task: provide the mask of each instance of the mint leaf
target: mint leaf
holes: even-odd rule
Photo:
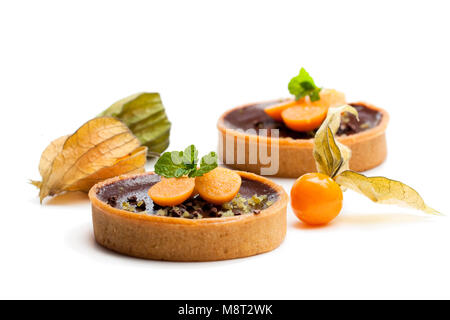
[[[321,88],[315,88],[309,95],[310,99],[312,102],[320,100],[320,96],[319,94],[321,90]]]
[[[195,171],[195,169],[183,168],[179,168],[175,171],[174,176],[174,177],[178,178],[183,176],[188,175],[192,172],[190,171]]]
[[[322,90],[316,86],[313,79],[305,69],[301,68],[299,75],[291,79],[288,85],[288,89],[291,94],[295,95],[297,101],[298,100],[306,96],[309,96],[311,101],[316,101],[320,100],[319,92]]]
[[[194,165],[194,168],[198,160],[198,152],[194,145],[190,145],[184,150],[183,155],[183,161],[185,165]]]
[[[158,160],[155,165],[155,174],[169,178],[174,177],[178,178],[183,176],[196,177],[201,176],[217,167],[217,155],[214,151],[202,157],[199,168],[197,168],[198,156],[198,152],[194,145],[189,145],[183,152],[181,151],[165,152]]]
[[[217,161],[217,154],[214,152],[210,152],[210,153],[202,157],[200,164],[200,169],[199,167],[196,171],[189,174],[189,177],[196,177],[201,176],[210,171],[214,169],[218,166]]]
[[[170,177],[175,177],[181,173],[178,169],[184,169],[184,165],[182,161],[183,152],[164,152],[158,160],[155,166],[155,172],[161,176]]]

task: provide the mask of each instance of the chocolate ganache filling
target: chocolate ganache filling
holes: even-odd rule
[[[154,203],[147,193],[149,188],[160,181],[160,176],[153,174],[145,174],[117,181],[100,188],[97,193],[97,197],[102,201],[113,207],[133,212],[151,215],[167,216],[193,219],[206,218],[216,218],[228,216],[236,216],[246,214],[259,214],[260,211],[268,207],[276,201],[278,197],[277,192],[269,186],[261,182],[242,177],[242,181],[238,196],[230,202],[223,205],[215,205],[207,202],[198,195],[175,207],[162,207]]]
[[[309,139],[314,137],[316,131],[302,132],[294,131],[286,127],[284,123],[273,119],[264,112],[264,108],[281,102],[279,99],[273,101],[249,105],[242,108],[235,109],[227,114],[224,118],[224,125],[231,129],[240,129],[245,131],[251,129],[256,130],[256,133],[260,133],[258,129],[267,129],[267,134],[271,136],[271,130],[275,129],[279,129],[279,137],[283,138],[304,139]],[[359,118],[359,122],[354,115],[347,113],[343,116],[340,128],[337,133],[338,136],[351,135],[376,127],[381,121],[382,117],[382,113],[376,110],[367,107],[361,104],[350,103],[358,112]]]

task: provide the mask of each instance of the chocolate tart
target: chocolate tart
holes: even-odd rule
[[[223,163],[232,168],[265,175],[262,169],[270,166],[266,159],[262,159],[259,152],[249,158],[249,150],[259,150],[265,148],[270,157],[272,147],[279,156],[279,169],[274,176],[296,178],[306,173],[316,171],[315,162],[313,156],[313,142],[314,132],[297,132],[289,129],[284,124],[273,119],[264,112],[264,108],[281,102],[284,100],[276,100],[267,102],[255,103],[237,107],[226,112],[221,116],[217,124],[219,132],[219,156]],[[346,114],[337,133],[338,140],[349,147],[352,151],[352,156],[350,162],[350,169],[357,171],[364,171],[376,167],[385,160],[387,152],[385,132],[389,121],[389,114],[384,110],[364,102],[349,103],[358,110],[360,122],[352,115]],[[279,137],[271,137],[271,131],[278,128]],[[259,135],[260,129],[267,129],[267,135]],[[238,158],[238,150],[246,155]]]
[[[240,194],[250,197],[254,194],[263,194],[271,198],[271,204],[265,209],[246,214],[224,217],[207,217],[200,219],[188,219],[181,217],[161,216],[155,215],[158,206],[148,197],[147,190],[154,184],[160,181],[160,177],[152,172],[142,174],[121,176],[106,180],[93,186],[89,193],[92,206],[92,215],[95,239],[101,245],[116,252],[131,256],[148,259],[175,261],[209,261],[230,259],[250,256],[270,251],[278,247],[284,239],[286,231],[286,215],[288,196],[282,187],[267,179],[251,173],[243,172],[238,172],[242,179]],[[131,212],[123,209],[120,204],[127,199],[138,200],[144,212]]]

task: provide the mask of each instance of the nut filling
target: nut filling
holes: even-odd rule
[[[276,191],[263,183],[243,178],[240,190],[237,196],[231,201],[221,205],[215,205],[204,200],[198,195],[187,200],[178,206],[168,207],[162,207],[154,203],[148,195],[147,191],[151,186],[160,181],[160,177],[155,174],[150,175],[141,176],[123,180],[103,187],[97,193],[99,199],[105,202],[112,207],[138,213],[151,215],[184,218],[189,219],[215,218],[236,216],[248,214],[258,214],[276,201],[278,197]]]

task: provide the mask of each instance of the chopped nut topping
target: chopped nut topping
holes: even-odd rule
[[[118,198],[117,196],[110,196],[107,201],[107,204],[111,206],[112,207],[116,207]]]
[[[146,205],[144,201],[141,200],[137,202],[136,205],[136,211],[141,212],[146,210]]]
[[[133,206],[128,203],[130,202],[125,201],[123,202],[122,203],[122,209],[130,212],[136,212],[135,207],[133,207]]]
[[[129,204],[136,205],[137,201],[137,197],[134,195],[129,197],[127,198],[129,199],[127,199],[129,203]]]
[[[168,214],[167,209],[159,209],[156,213],[156,215],[161,216],[167,216]]]
[[[216,218],[225,217],[239,216],[247,214],[258,214],[263,210],[272,205],[274,201],[269,199],[267,195],[259,195],[255,194],[249,198],[237,193],[235,198],[230,201],[221,205],[216,205],[207,202],[199,196],[192,198],[177,206],[169,207],[163,207],[154,203],[150,210],[146,212],[147,205],[144,199],[139,199],[134,195],[128,197],[127,200],[121,203],[121,209],[132,212],[152,214],[158,216],[164,216],[189,219]],[[115,207],[117,206],[118,196],[110,196],[107,201],[108,205]]]
[[[368,129],[370,126],[370,124],[366,122],[360,125],[361,130],[362,129]]]

